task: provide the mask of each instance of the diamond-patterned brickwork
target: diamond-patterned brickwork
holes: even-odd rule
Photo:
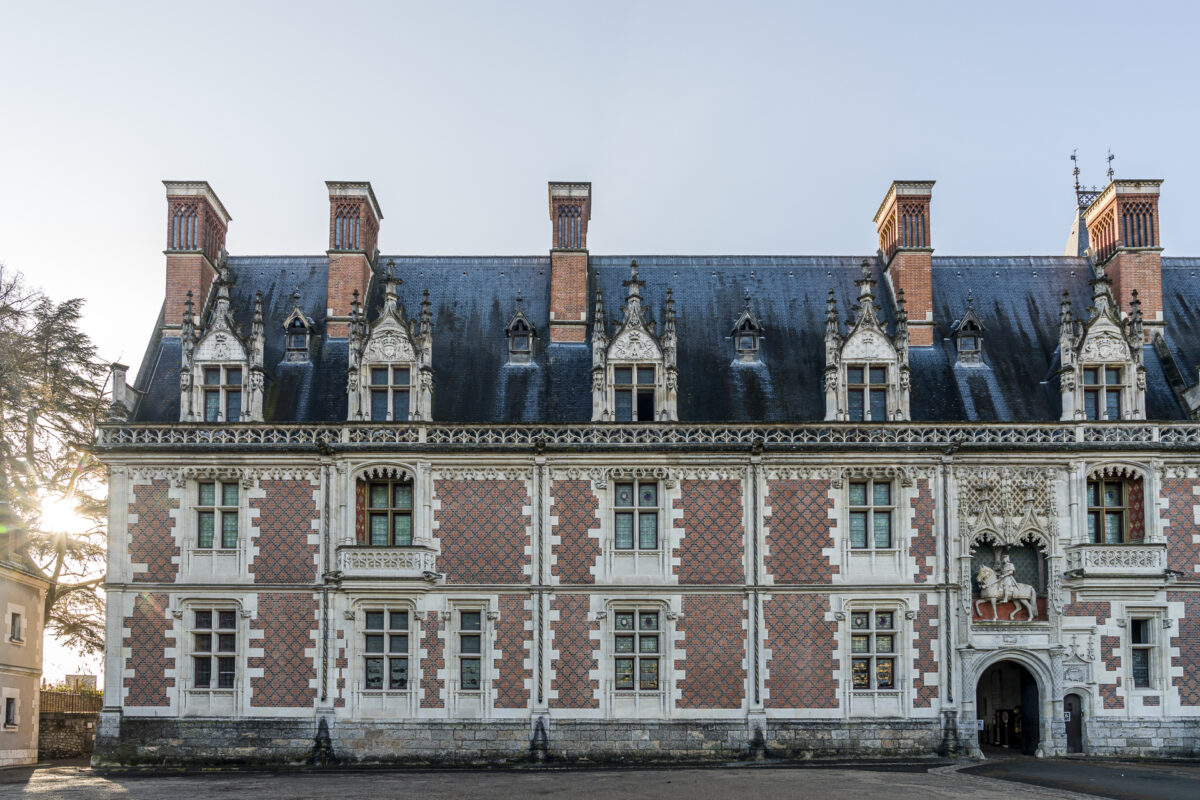
[[[444,643],[440,636],[441,619],[437,611],[429,611],[422,624],[423,631],[422,648],[426,651],[421,665],[423,695],[420,704],[422,708],[444,708],[443,690],[445,681],[439,676],[439,671],[445,669]]]
[[[675,526],[684,529],[678,550],[679,562],[676,572],[681,583],[690,584],[734,583],[743,581],[744,533],[742,499],[742,482],[735,480],[683,480],[680,485],[680,495],[675,501],[675,508],[683,511],[683,517]]]
[[[251,678],[251,706],[271,708],[311,706],[316,696],[312,683],[317,675],[313,657],[304,652],[315,648],[314,637],[318,628],[317,602],[311,594],[297,593],[265,593],[259,593],[257,614],[250,624],[251,629],[264,631],[259,645],[264,655],[247,658],[247,666],[252,669],[262,669],[263,676]]]
[[[1174,677],[1171,682],[1178,689],[1180,704],[1186,706],[1200,706],[1200,598],[1193,594],[1184,598],[1185,613],[1178,621],[1178,635],[1170,638],[1170,646],[1178,649],[1178,655],[1172,658],[1172,668],[1183,670],[1183,675]]]
[[[436,493],[441,502],[441,509],[437,514],[438,526],[434,534],[441,542],[439,565],[451,583],[526,583],[529,579],[524,569],[528,561],[526,550],[530,545],[528,530],[530,519],[522,510],[531,505],[525,483],[519,480],[438,480],[436,484]]]
[[[1137,479],[1127,479],[1128,493],[1128,506],[1126,515],[1129,525],[1128,538],[1135,541],[1145,539],[1145,499],[1144,482],[1139,478]]]
[[[1119,671],[1121,666],[1120,645],[1120,637],[1116,636],[1102,635],[1100,639],[1100,654],[1101,660],[1106,666],[1108,670],[1114,672]],[[1123,680],[1119,675],[1114,683],[1109,684],[1103,683],[1099,685],[1099,689],[1105,709],[1121,709],[1125,707],[1124,699],[1118,693]]]
[[[530,702],[528,686],[532,679],[532,671],[525,666],[530,638],[525,626],[532,618],[531,612],[526,609],[526,595],[501,595],[498,602],[499,618],[495,624],[495,635],[496,647],[500,652],[499,658],[494,661],[495,678],[493,682],[495,708],[526,708]]]
[[[913,510],[912,525],[912,537],[909,550],[910,557],[914,559],[915,567],[915,581],[919,583],[927,582],[933,574],[936,555],[936,538],[934,528],[934,499],[929,479],[915,481],[916,494],[910,502]]]
[[[166,670],[175,668],[175,659],[166,657],[166,649],[174,646],[174,640],[166,636],[171,625],[167,595],[163,593],[142,593],[135,598],[132,615],[124,618],[123,626],[131,630],[123,645],[129,653],[125,660],[125,668],[134,674],[123,679],[123,686],[129,689],[123,705],[145,707],[162,707],[170,705],[166,690],[175,686],[175,679],[165,677]]]
[[[265,497],[249,499],[250,507],[260,509],[257,525],[259,532],[255,543],[258,552],[249,568],[257,582],[300,583],[312,582],[316,578],[318,545],[309,543],[308,539],[313,533],[313,521],[318,519],[320,512],[314,499],[315,485],[306,481],[284,480],[263,480],[260,487],[265,491]]]
[[[557,523],[553,527],[553,535],[560,537],[555,550],[556,561],[552,567],[552,572],[562,584],[594,584],[594,577],[591,571],[601,557],[601,546],[598,539],[589,537],[588,529],[599,528],[598,501],[588,480],[562,480],[553,482],[553,501],[552,512],[557,518]]]
[[[128,549],[130,562],[134,564],[145,564],[145,571],[133,572],[133,580],[139,582],[174,582],[178,571],[177,562],[180,552],[174,536],[175,521],[169,513],[179,507],[177,501],[169,497],[169,483],[165,480],[155,480],[148,484],[140,484],[133,487],[134,499],[129,512],[137,514],[137,522],[128,525],[129,545]]]
[[[913,623],[914,635],[914,677],[913,681],[914,695],[913,708],[930,708],[939,694],[938,683],[925,683],[926,673],[935,673],[938,668],[937,652],[939,615],[937,604],[922,596],[920,608],[917,612]]]
[[[679,682],[680,696],[678,707],[692,709],[737,709],[742,707],[746,686],[745,651],[746,637],[743,623],[746,615],[744,598],[737,595],[695,595],[684,597],[682,606],[684,614],[677,627],[684,633],[682,649],[686,657],[678,662],[685,674]]]
[[[599,707],[595,694],[599,683],[589,677],[589,672],[597,668],[593,652],[599,644],[589,636],[591,631],[599,629],[598,622],[590,622],[588,618],[589,597],[582,595],[557,595],[553,601],[552,607],[560,616],[555,624],[553,648],[558,651],[558,657],[553,663],[554,675],[551,688],[558,694],[554,707],[566,709],[593,709]]]
[[[1111,603],[1102,601],[1080,601],[1076,599],[1076,595],[1072,592],[1071,601],[1064,605],[1064,616],[1090,616],[1095,617],[1097,625],[1106,622],[1111,613]]]
[[[764,618],[767,635],[766,648],[770,650],[769,673],[765,682],[768,695],[766,705],[770,708],[822,709],[839,707],[836,676],[837,622],[824,619],[830,608],[829,594],[777,594],[768,598],[764,604]]]
[[[1194,479],[1165,478],[1163,482],[1163,491],[1168,503],[1165,515],[1167,523],[1165,530],[1168,564],[1169,568],[1181,572],[1184,580],[1193,580],[1200,576],[1200,542],[1196,541],[1199,531],[1196,524],[1195,508],[1200,502],[1200,497],[1194,492],[1198,484]]]
[[[769,482],[766,503],[772,510],[765,523],[767,549],[765,568],[777,583],[829,583],[839,571],[822,549],[833,548],[832,523],[830,515],[834,503],[829,496],[830,483],[822,480],[780,480]]]

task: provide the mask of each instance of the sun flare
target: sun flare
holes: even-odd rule
[[[89,529],[89,522],[79,513],[77,500],[73,497],[68,497],[57,495],[44,496],[41,502],[42,526],[46,531],[56,533],[81,533]]]

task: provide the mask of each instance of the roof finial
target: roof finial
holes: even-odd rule
[[[524,299],[520,290],[518,288],[516,299],[516,303],[518,312],[521,312]]]
[[[968,292],[967,299],[968,310],[973,310],[973,290],[969,288]]]
[[[1080,171],[1077,158],[1077,148],[1074,148],[1070,157],[1070,159],[1073,163],[1073,168],[1072,173],[1074,177],[1074,186],[1077,197],[1078,197],[1081,189],[1080,180]]]
[[[1111,148],[1108,148],[1107,156],[1106,159],[1108,163],[1107,175],[1109,183],[1111,183],[1114,177],[1114,170],[1112,166],[1112,162],[1116,158],[1112,152]]]

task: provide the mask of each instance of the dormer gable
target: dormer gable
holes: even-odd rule
[[[230,295],[234,280],[227,266],[221,264],[210,308],[202,317],[202,327],[198,331],[194,326],[194,299],[191,292],[187,293],[181,330],[180,421],[229,422],[262,421],[263,392],[265,383],[263,356],[265,345],[261,293],[256,294],[253,319],[249,336],[243,338],[234,319]]]
[[[525,314],[522,307],[522,298],[518,294],[517,303],[517,309],[505,328],[505,334],[508,346],[508,364],[531,364],[534,355],[537,332],[535,327]]]
[[[646,285],[638,276],[637,260],[630,263],[630,278],[622,283],[628,291],[622,310],[622,322],[610,340],[607,332],[602,295],[598,291],[593,333],[593,421],[643,422],[677,419],[677,382],[675,310],[672,290],[667,290],[665,318],[661,336],[644,307],[640,289]]]
[[[983,341],[986,328],[977,316],[973,306],[973,294],[968,291],[967,309],[961,318],[955,321],[951,329],[951,336],[954,341],[957,358],[957,364],[971,366],[983,364]]]
[[[735,322],[730,334],[734,342],[734,362],[760,362],[761,345],[764,329],[754,314],[751,309],[749,292],[744,297],[744,309]]]
[[[312,341],[315,330],[315,322],[300,309],[300,296],[298,290],[292,294],[293,308],[283,324],[285,335],[285,350],[284,359],[288,362],[304,362],[310,359]]]
[[[348,419],[353,420],[389,421],[430,420],[433,382],[432,363],[432,317],[430,300],[425,289],[419,317],[410,322],[403,306],[398,300],[397,289],[403,282],[394,276],[394,263],[389,260],[387,273],[384,278],[385,304],[378,317],[368,325],[357,295],[353,297],[349,340],[348,391]]]
[[[858,301],[851,309],[855,316],[847,320],[847,332],[843,335],[838,321],[836,300],[832,291],[827,302],[825,391],[827,420],[867,421],[909,420],[909,390],[910,382],[907,321],[903,291],[897,293],[895,334],[889,336],[879,315],[881,308],[875,301],[874,290],[876,282],[871,274],[869,261],[863,260],[861,277],[855,282],[859,289]]]
[[[1108,421],[1145,419],[1146,373],[1143,360],[1144,327],[1137,291],[1133,291],[1129,314],[1123,317],[1115,302],[1111,282],[1105,275],[1103,266],[1098,266],[1096,277],[1090,282],[1093,292],[1093,302],[1086,322],[1073,319],[1068,295],[1065,291],[1060,309],[1059,377],[1062,400],[1062,420],[1085,420]]]

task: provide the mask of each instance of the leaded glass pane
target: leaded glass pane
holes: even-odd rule
[[[388,372],[387,368],[371,368],[371,385],[376,386],[384,386],[388,385]]]
[[[388,535],[388,515],[385,513],[381,514],[371,514],[369,518],[369,544],[373,546],[386,546],[388,543],[387,539]]]
[[[637,375],[637,383],[644,385],[653,385],[655,378],[655,370],[653,366],[641,366],[636,369]]]
[[[870,625],[868,612],[853,612],[851,615],[851,624],[853,629],[860,630],[864,630],[869,629]]]
[[[893,659],[876,659],[876,688],[881,689],[890,689],[894,688],[894,680]]]
[[[209,688],[211,681],[211,659],[207,656],[194,658],[194,685],[198,688]]]
[[[369,488],[369,506],[372,508],[388,508],[388,488],[387,484],[371,484]]]
[[[481,653],[481,636],[473,634],[466,634],[461,636],[461,653],[468,654],[472,655]]]
[[[220,379],[220,368],[205,368],[203,371],[203,381],[205,386],[219,386],[221,382]]]
[[[1148,649],[1133,649],[1131,653],[1132,659],[1132,669],[1134,685],[1139,688],[1148,688],[1150,685],[1150,653]]]
[[[865,506],[867,503],[867,484],[863,483],[851,483],[849,489],[849,501],[852,506]]]
[[[236,612],[232,610],[223,610],[218,612],[218,625],[219,629],[226,630],[233,629],[236,625]]]
[[[869,372],[870,384],[885,384],[887,381],[886,375],[887,371],[886,367],[870,367]]]
[[[369,653],[384,653],[384,636],[381,634],[367,634],[365,637],[365,651]]]
[[[886,408],[886,390],[878,389],[870,389],[870,412],[872,421],[885,421],[887,417]]]
[[[393,540],[392,544],[396,546],[410,546],[412,543],[411,516],[407,514],[397,513],[392,517],[393,525]]]
[[[644,631],[651,630],[649,631],[658,630],[659,624],[659,614],[656,612],[641,612],[639,615],[640,629]]]
[[[202,506],[211,506],[215,505],[215,501],[216,493],[215,484],[211,483],[199,483],[198,504]]]
[[[875,483],[873,486],[873,503],[877,506],[891,506],[891,485],[888,483]]]
[[[1087,486],[1088,498],[1088,505],[1095,507],[1100,505],[1100,488],[1098,482],[1089,482]]]
[[[889,634],[880,634],[876,636],[876,652],[881,653],[890,653],[894,652],[894,637]]]
[[[651,483],[639,485],[639,506],[644,507],[657,507],[657,484]]]
[[[389,627],[392,629],[408,630],[408,611],[390,611],[390,622]]]
[[[657,515],[653,513],[643,513],[639,515],[639,548],[645,550],[650,550],[657,549],[658,545],[657,534]]]
[[[1105,515],[1105,544],[1120,544],[1123,540],[1123,512],[1107,512]]]
[[[658,636],[654,635],[642,635],[639,640],[639,653],[649,653],[653,654],[659,652],[659,645]]]
[[[634,616],[632,612],[619,612],[615,614],[615,627],[619,630],[633,630],[634,626]]]
[[[212,635],[207,633],[195,635],[195,651],[204,653],[211,652],[212,639]]]
[[[480,687],[480,661],[477,659],[462,659],[460,663],[461,688],[465,690],[478,690]]]
[[[870,658],[857,658],[852,660],[852,680],[854,689],[870,689]]]
[[[238,485],[235,483],[222,484],[222,505],[228,507],[236,507],[238,504]]]
[[[634,637],[630,635],[615,636],[615,652],[620,653],[630,653],[634,652]]]
[[[393,490],[394,498],[393,507],[401,509],[412,509],[412,486],[406,483],[394,484]]]
[[[213,547],[215,527],[215,514],[211,511],[203,511],[198,513],[198,546],[202,548],[209,548]]]
[[[1083,383],[1086,385],[1099,385],[1098,374],[1098,368],[1085,368],[1083,371]]]
[[[863,548],[867,547],[867,512],[863,511],[851,512],[850,519],[850,539],[851,547],[856,548]]]
[[[864,367],[847,367],[847,380],[849,384],[864,384]]]
[[[626,367],[618,367],[614,369],[614,383],[618,385],[631,385],[633,382],[632,368]]]
[[[388,408],[388,393],[385,391],[372,391],[370,396],[371,406],[371,421],[386,421]]]
[[[401,690],[407,688],[408,680],[408,662],[407,658],[390,658],[389,663],[390,674],[389,677],[389,688],[395,690]]]
[[[391,634],[389,638],[388,646],[389,648],[388,652],[393,653],[406,653],[408,650],[408,636],[405,634]]]
[[[632,507],[634,504],[634,493],[633,484],[617,484],[616,487],[614,504],[619,507]]]
[[[853,635],[851,641],[853,653],[869,653],[870,651],[869,635]]]
[[[615,661],[615,687],[618,689],[634,689],[634,658],[617,658]]]
[[[1105,370],[1105,383],[1108,385],[1120,385],[1121,381],[1121,372],[1119,368],[1110,367]]]
[[[369,658],[365,660],[365,687],[368,689],[381,689],[383,680],[383,658]]]
[[[1098,522],[1098,518],[1101,512],[1094,512],[1089,514],[1087,519],[1088,527],[1088,539],[1092,542],[1099,543]]]
[[[235,659],[231,657],[223,657],[217,659],[218,663],[218,688],[233,688],[235,684]]]
[[[1111,420],[1119,420],[1121,417],[1120,402],[1120,395],[1118,391],[1110,390],[1105,393],[1106,409],[1106,419]]]
[[[226,395],[226,420],[230,422],[236,422],[240,420],[241,398],[241,391],[228,391]]]
[[[861,390],[851,390],[848,395],[848,405],[849,419],[852,421],[863,421],[865,417],[863,398],[863,394]]]
[[[231,549],[236,548],[238,536],[238,521],[237,512],[234,511],[222,512],[221,518],[222,520],[222,541],[221,546],[225,549]]]
[[[1117,482],[1109,482],[1104,484],[1104,505],[1107,507],[1119,507],[1123,506],[1123,499],[1122,484]]]
[[[481,630],[482,611],[463,611],[460,616],[461,622],[461,629],[467,631],[477,631]]]
[[[1089,420],[1097,420],[1099,417],[1097,392],[1093,391],[1087,391],[1084,396],[1085,404],[1085,418]]]
[[[392,394],[392,401],[393,420],[398,421],[407,421],[409,417],[409,411],[410,407],[409,394],[408,390],[394,390]]]
[[[639,660],[639,679],[640,689],[645,690],[658,690],[658,659],[653,659],[643,658]]]
[[[615,517],[615,547],[618,549],[633,549],[633,523],[634,513],[626,513],[618,513]]]
[[[874,540],[874,546],[878,549],[887,549],[892,546],[891,537],[891,514],[885,511],[878,511],[873,514]]]
[[[211,629],[212,625],[212,612],[208,610],[199,610],[195,612],[195,627],[201,629]]]
[[[876,620],[876,628],[882,630],[891,630],[893,627],[893,612],[887,611],[889,612],[876,612],[875,618]]]
[[[222,633],[218,635],[218,648],[219,652],[234,652],[236,649],[236,635],[231,633]]]
[[[406,367],[396,367],[393,373],[394,377],[393,381],[394,385],[401,386],[410,386],[410,370]]]
[[[366,628],[370,630],[382,630],[383,628],[384,615],[382,611],[369,611],[365,613],[366,621]]]
[[[229,368],[226,372],[226,384],[231,385],[238,386],[242,384],[242,373],[240,369],[236,368]]]
[[[220,413],[220,395],[219,391],[206,391],[204,395],[205,411],[205,421],[210,422],[214,422],[219,421]]]

